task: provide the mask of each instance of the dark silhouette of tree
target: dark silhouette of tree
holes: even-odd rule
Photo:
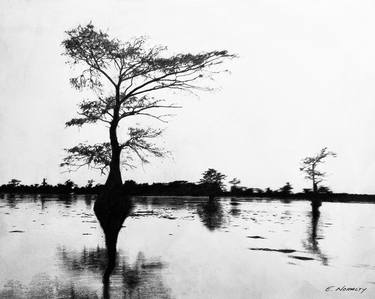
[[[47,180],[46,178],[43,178],[41,186],[42,185],[44,187],[46,187],[48,185]]]
[[[64,187],[65,186],[67,190],[72,191],[73,189],[74,188],[78,186],[74,183],[74,182],[69,179],[64,183]]]
[[[264,194],[265,193],[264,190],[263,190],[259,188],[255,188],[254,190],[256,194]],[[270,191],[272,192],[271,188]]]
[[[242,182],[237,178],[233,178],[230,182],[229,180],[229,184],[233,185],[231,186],[233,187],[237,187],[237,185],[238,185]]]
[[[108,266],[103,279],[108,281],[115,264],[117,236],[132,207],[129,196],[123,196],[122,187],[121,166],[134,167],[136,157],[143,163],[149,162],[149,157],[164,157],[167,152],[155,144],[155,139],[161,135],[162,130],[148,127],[128,127],[126,137],[117,136],[121,120],[137,117],[147,117],[166,123],[165,110],[180,107],[161,98],[160,92],[173,91],[211,90],[197,84],[206,78],[210,78],[221,70],[217,67],[226,60],[236,57],[226,51],[213,51],[196,54],[179,54],[168,56],[164,46],[147,47],[145,38],[141,37],[125,42],[110,38],[108,34],[98,30],[91,24],[80,26],[66,32],[67,37],[62,43],[69,62],[79,70],[79,75],[69,80],[77,90],[88,89],[95,93],[95,98],[82,101],[79,105],[78,117],[72,119],[65,124],[69,127],[101,122],[108,126],[109,132],[109,141],[95,144],[79,144],[66,150],[68,154],[60,165],[76,169],[86,165],[99,169],[104,173],[108,170],[108,176],[103,190],[94,205],[94,211],[104,231],[108,257]]]
[[[332,192],[329,187],[325,186],[319,186],[318,191],[318,193],[328,194],[332,193]]]
[[[93,186],[94,181],[95,180],[92,179],[88,180],[88,181],[85,187],[88,188],[92,188]]]
[[[324,147],[319,153],[314,156],[310,157],[307,157],[302,160],[302,164],[300,168],[300,170],[304,172],[306,174],[305,178],[312,181],[313,187],[313,192],[316,193],[318,192],[318,184],[321,183],[326,175],[326,173],[324,172],[319,171],[317,168],[320,164],[324,163],[326,158],[330,156],[334,157],[338,156],[333,152],[332,151],[328,151],[327,147]]]
[[[15,179],[11,179],[8,183],[8,185],[12,187],[16,187],[20,185],[21,181],[22,180]]]
[[[274,191],[269,187],[266,188],[264,193],[268,196],[272,195],[273,193],[274,195]]]
[[[236,185],[238,185],[242,182],[237,178],[233,178],[230,182],[229,180],[229,184],[232,185],[230,191],[236,193],[240,188]]]
[[[288,195],[292,193],[292,190],[293,188],[289,182],[287,182],[284,186],[279,189],[279,192],[283,195]]]
[[[223,174],[212,168],[209,168],[209,169],[202,173],[202,177],[199,182],[199,184],[205,185],[209,191],[210,190],[212,192],[216,191],[216,192],[225,190],[224,189],[224,182],[223,182],[226,177],[227,176]]]
[[[80,144],[67,150],[68,156],[63,160],[62,166],[80,167],[86,165],[99,169],[103,172],[110,168],[106,184],[108,189],[122,185],[120,166],[134,167],[134,156],[138,157],[142,163],[147,163],[149,156],[163,157],[166,153],[163,149],[154,144],[153,139],[160,136],[162,131],[158,129],[150,128],[129,127],[126,141],[120,142],[118,136],[118,127],[122,119],[137,116],[150,117],[165,122],[165,114],[157,114],[156,110],[166,108],[178,108],[175,104],[166,103],[163,99],[156,98],[157,91],[168,90],[180,90],[207,89],[196,84],[203,78],[212,76],[219,71],[216,67],[226,59],[236,57],[224,50],[220,51],[203,52],[199,54],[177,54],[169,57],[165,54],[166,46],[147,47],[145,38],[140,37],[124,43],[116,39],[110,38],[108,34],[98,30],[91,24],[80,26],[66,32],[67,37],[62,43],[65,49],[65,54],[73,65],[81,67],[78,76],[70,79],[71,85],[80,90],[86,88],[93,90],[97,94],[96,99],[82,101],[79,105],[79,116],[67,122],[67,126],[79,126],[100,122],[107,124],[109,128],[110,142],[90,145]]]

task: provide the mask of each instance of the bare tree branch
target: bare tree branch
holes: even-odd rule
[[[67,37],[62,43],[65,51],[64,55],[68,57],[71,64],[81,66],[81,71],[77,76],[70,79],[71,84],[78,89],[88,88],[97,94],[97,99],[80,103],[78,111],[79,117],[74,118],[67,122],[66,126],[80,126],[100,121],[109,124],[110,142],[91,145],[80,144],[67,150],[68,156],[64,159],[62,166],[72,166],[81,167],[85,165],[100,169],[103,173],[109,166],[111,172],[116,171],[117,183],[121,183],[121,174],[118,166],[122,163],[129,167],[133,167],[133,156],[138,157],[142,163],[147,163],[150,156],[163,157],[167,152],[155,145],[152,140],[161,135],[161,130],[153,129],[129,128],[128,134],[130,138],[124,143],[119,143],[117,136],[117,129],[121,120],[130,116],[149,117],[164,122],[170,114],[155,113],[159,109],[175,109],[181,106],[168,103],[163,99],[156,99],[152,95],[161,90],[178,90],[183,91],[202,90],[212,90],[199,84],[205,78],[211,78],[222,71],[217,67],[227,60],[237,57],[225,50],[205,52],[194,54],[180,54],[169,56],[165,54],[167,48],[163,46],[146,47],[146,38],[139,37],[123,43],[116,39],[110,38],[108,34],[97,29],[91,23],[85,26],[79,26],[66,32]],[[108,80],[109,84],[105,85]]]

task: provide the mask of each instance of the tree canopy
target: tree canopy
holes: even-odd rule
[[[229,180],[229,184],[233,185],[233,187],[238,187],[236,186],[242,182],[237,178],[233,178],[230,182]]]
[[[202,177],[199,182],[201,184],[205,184],[210,185],[219,189],[219,190],[223,190],[224,188],[224,181],[226,177],[227,176],[223,174],[212,168],[209,168],[209,169],[202,173]]]
[[[326,158],[330,156],[335,157],[337,156],[337,154],[331,151],[329,151],[327,147],[324,147],[320,152],[313,156],[304,158],[301,162],[302,164],[300,168],[301,171],[305,173],[305,178],[312,181],[313,185],[313,191],[316,193],[318,190],[318,184],[321,183],[326,175],[326,173],[319,170],[317,168],[320,164],[324,163]]]
[[[65,55],[78,72],[76,76],[70,79],[71,85],[79,90],[86,89],[93,90],[95,95],[93,99],[85,99],[78,105],[78,116],[66,122],[66,126],[80,126],[101,122],[108,124],[110,131],[110,141],[92,145],[80,144],[66,150],[68,154],[61,165],[66,166],[80,167],[84,165],[89,165],[104,172],[108,167],[119,175],[119,164],[133,167],[133,157],[138,157],[142,163],[148,162],[148,156],[162,157],[167,152],[153,144],[153,140],[161,135],[162,130],[153,128],[128,127],[128,133],[123,142],[118,140],[117,129],[121,120],[135,116],[152,118],[164,122],[169,114],[156,113],[168,109],[180,107],[163,99],[157,91],[168,90],[211,90],[206,86],[202,86],[202,79],[209,78],[223,70],[218,67],[226,60],[236,57],[225,50],[204,52],[193,54],[189,53],[169,55],[165,46],[147,46],[147,40],[143,37],[138,37],[125,42],[110,37],[107,33],[96,29],[92,23],[85,26],[79,26],[66,32],[67,37],[62,43]]]
[[[291,193],[293,189],[293,188],[289,182],[287,182],[284,186],[279,189],[279,193],[280,192],[285,195],[290,194],[291,194]]]

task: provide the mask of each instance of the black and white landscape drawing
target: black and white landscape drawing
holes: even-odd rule
[[[0,7],[0,298],[260,298],[264,299],[335,298],[375,298],[375,142],[373,136],[375,125],[375,3],[370,1],[264,0],[255,1],[171,0],[79,0],[3,0]]]

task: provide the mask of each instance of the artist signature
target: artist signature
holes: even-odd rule
[[[344,286],[330,286],[325,289],[326,292],[339,292],[352,293],[356,292],[357,293],[363,294],[367,289],[367,288],[360,287],[356,287],[348,286],[342,285]]]

